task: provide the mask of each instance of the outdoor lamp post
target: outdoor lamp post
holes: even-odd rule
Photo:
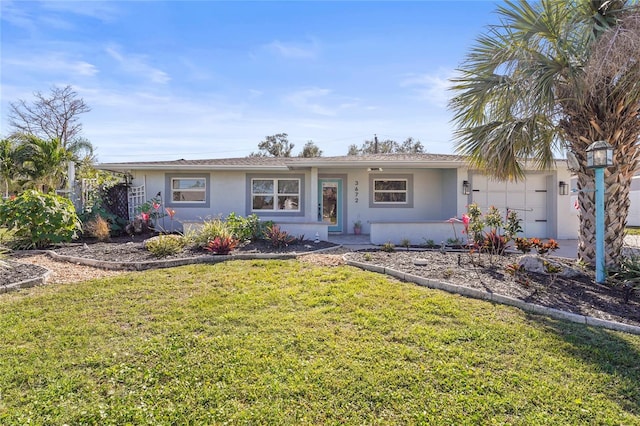
[[[596,210],[595,214],[596,238],[596,283],[604,283],[605,279],[604,232],[604,195],[605,191],[604,182],[604,169],[613,165],[613,148],[607,141],[601,140],[593,143],[586,149],[587,159],[587,167],[595,170],[595,206]]]

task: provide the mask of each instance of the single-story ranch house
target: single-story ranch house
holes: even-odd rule
[[[452,218],[460,218],[470,203],[477,203],[484,212],[491,205],[506,213],[507,209],[518,211],[525,237],[565,239],[578,238],[578,214],[569,195],[570,174],[564,161],[558,160],[554,169],[549,171],[527,170],[526,179],[518,182],[494,181],[476,170],[470,170],[462,157],[454,155],[428,154],[375,154],[370,155],[304,158],[247,157],[243,158],[112,163],[103,163],[98,168],[125,173],[130,178],[129,207],[132,213],[136,206],[160,194],[164,206],[176,210],[176,219],[185,227],[208,218],[227,215],[232,212],[245,216],[256,213],[262,220],[272,220],[294,235],[304,234],[308,238],[328,239],[329,234],[354,234],[354,223],[359,222],[373,244],[383,244],[388,241],[398,244],[407,238],[413,244],[422,244],[429,240],[439,243],[455,236],[462,238],[462,224],[447,221]]]

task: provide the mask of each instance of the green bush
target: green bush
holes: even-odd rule
[[[15,232],[12,244],[13,248],[42,248],[53,244],[71,241],[81,229],[81,225],[73,205],[69,199],[52,194],[46,194],[33,190],[27,190],[14,199],[8,200],[0,204],[0,226],[4,226]]]
[[[245,217],[238,215],[234,212],[231,212],[225,219],[228,227],[234,238],[243,241],[249,240],[255,241],[263,236],[263,227],[258,216],[255,214]]]
[[[620,285],[624,294],[625,302],[628,302],[633,292],[640,289],[640,255],[636,255],[629,257],[625,257],[617,268],[613,268],[611,278],[615,284]]]
[[[104,206],[102,198],[96,198],[93,203],[90,210],[80,214],[79,217],[83,225],[85,225],[95,220],[99,217],[103,219],[107,222],[109,229],[109,236],[117,236],[123,234],[127,224],[126,220],[108,211]],[[86,230],[86,226],[82,228]]]
[[[3,266],[2,260],[10,251],[9,247],[14,239],[14,232],[9,230],[5,228],[0,228],[0,266]]]
[[[388,253],[395,252],[395,246],[394,244],[390,242],[387,242],[382,245],[381,250]]]
[[[232,233],[228,224],[224,221],[218,218],[205,221],[202,228],[195,237],[195,242],[198,246],[202,247],[206,247],[208,243],[218,237],[223,238],[229,237],[233,237]]]
[[[151,238],[145,242],[145,248],[155,256],[161,258],[179,253],[185,248],[185,242],[182,236],[173,234],[169,234],[165,235],[161,235]]]

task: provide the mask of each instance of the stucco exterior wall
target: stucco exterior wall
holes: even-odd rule
[[[555,238],[560,239],[577,239],[579,232],[579,212],[575,207],[574,202],[574,198],[571,194],[571,174],[569,170],[565,168],[559,168],[556,172],[555,176],[556,178],[553,184],[555,192],[556,204],[553,213],[555,217]],[[560,180],[570,185],[569,195],[559,195],[559,185]]]
[[[453,169],[385,169],[381,171],[353,170],[340,170],[339,172],[348,174],[348,178],[345,186],[347,195],[348,228],[346,233],[353,233],[353,221],[361,220],[363,226],[362,232],[368,235],[371,231],[370,224],[374,222],[392,221],[397,222],[445,220],[458,214],[457,210],[458,202],[456,187],[457,183],[457,172]],[[412,185],[412,207],[405,207],[401,205],[391,206],[378,206],[371,203],[373,178],[405,178],[411,175]]]
[[[424,169],[388,168],[373,170],[363,168],[317,168],[282,171],[263,171],[221,170],[201,172],[191,170],[143,171],[134,171],[132,186],[146,184],[146,200],[150,199],[160,192],[165,200],[171,196],[168,177],[181,174],[199,175],[208,177],[207,205],[201,207],[173,205],[177,221],[196,222],[216,216],[225,216],[232,212],[245,216],[251,214],[250,182],[252,177],[299,177],[302,183],[301,212],[258,212],[261,219],[290,224],[295,231],[303,228],[310,230],[319,222],[318,213],[319,197],[318,182],[320,178],[337,177],[342,179],[343,202],[343,233],[353,233],[353,222],[362,221],[362,234],[372,234],[371,224],[376,223],[378,237],[390,240],[415,237],[435,239],[450,238],[450,225],[441,226],[436,224],[446,222],[449,218],[462,216],[472,198],[462,193],[462,183],[466,180],[472,180],[472,174],[465,167]],[[549,237],[564,239],[577,238],[578,218],[571,195],[559,196],[558,181],[570,182],[569,170],[561,169],[546,173],[547,203]],[[408,204],[382,205],[372,202],[373,182],[374,178],[387,179],[399,178],[408,180],[410,194]],[[432,235],[416,235],[427,228]],[[404,228],[394,228],[393,223],[405,223]],[[435,224],[425,228],[424,224],[429,222]],[[381,232],[385,225],[388,230]]]

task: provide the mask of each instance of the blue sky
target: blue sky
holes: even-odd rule
[[[33,91],[49,92],[50,87],[71,85],[93,110],[81,116],[85,136],[96,146],[99,161],[108,162],[235,157],[248,156],[267,135],[287,132],[297,154],[307,140],[312,140],[328,155],[344,155],[349,144],[359,144],[377,134],[379,138],[401,142],[410,136],[421,141],[429,153],[453,153],[451,115],[446,107],[448,81],[479,34],[496,21],[494,1],[328,2],[113,1],[105,2],[89,1],[1,1],[1,87],[2,137],[8,134],[7,118],[8,104],[19,99],[33,100]]]

